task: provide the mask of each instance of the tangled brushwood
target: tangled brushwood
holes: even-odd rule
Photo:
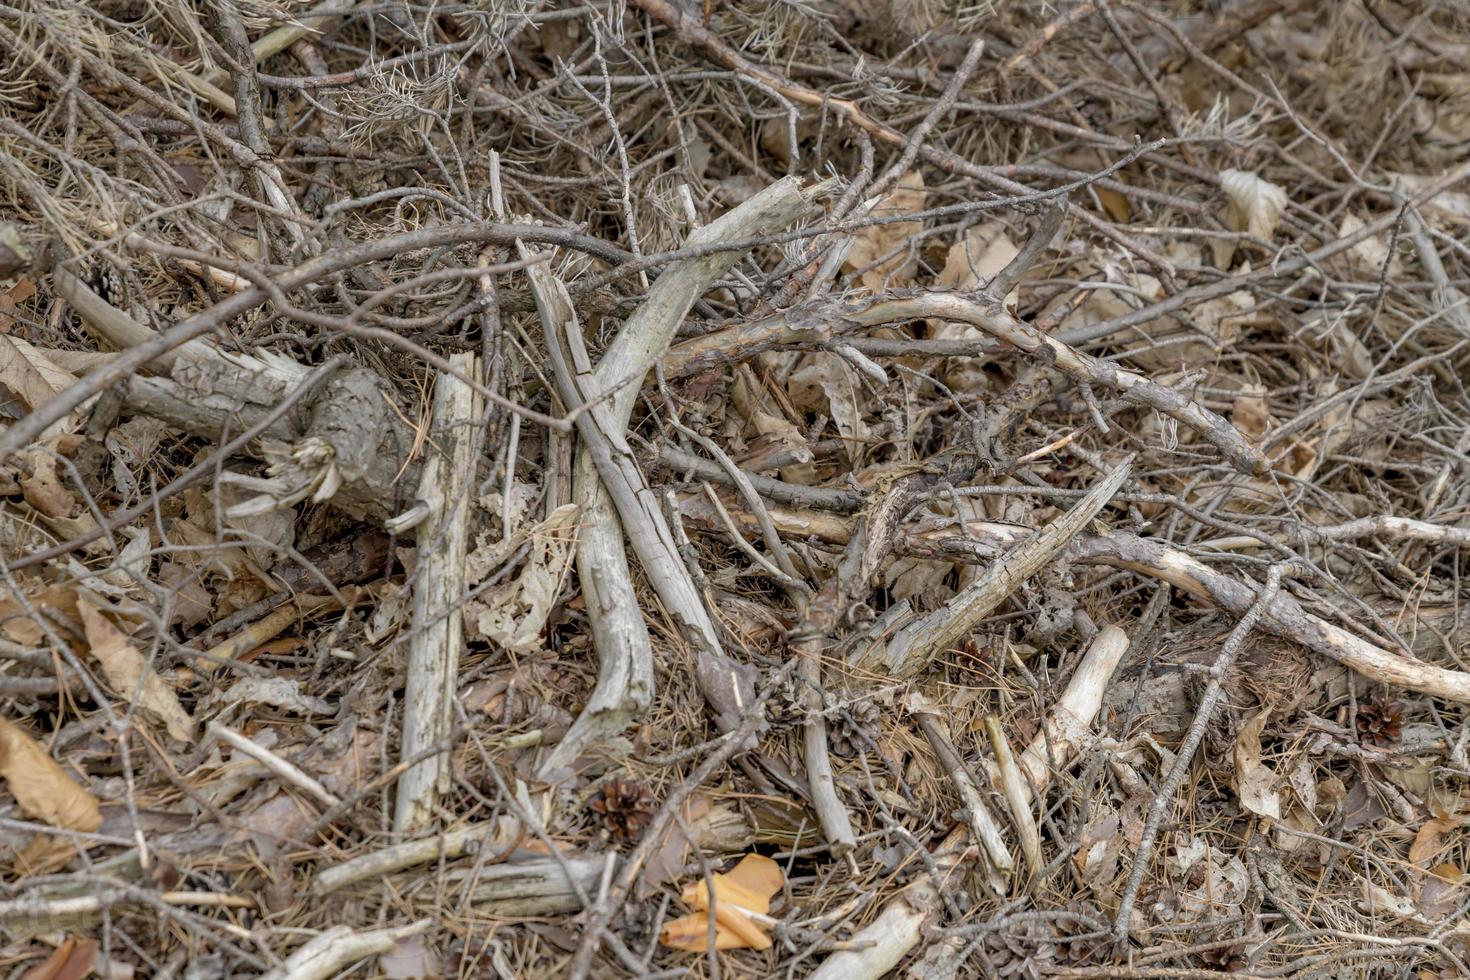
[[[1470,389],[1470,8],[1457,0],[583,0],[10,0],[0,5],[0,946],[13,976],[40,977],[910,977],[1470,977]]]

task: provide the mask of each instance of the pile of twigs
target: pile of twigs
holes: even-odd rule
[[[1432,0],[932,2],[361,3],[25,0],[0,9],[0,586],[0,845],[10,869],[0,901],[4,953],[25,976],[383,976],[1256,977],[1469,975],[1470,649],[1461,561],[1470,546],[1470,81],[1470,22],[1459,4]]]

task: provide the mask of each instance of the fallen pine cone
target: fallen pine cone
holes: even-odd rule
[[[598,817],[603,828],[615,843],[622,844],[639,838],[651,819],[656,809],[656,803],[648,787],[640,782],[613,777],[601,784],[588,806]]]
[[[1402,706],[1399,702],[1389,699],[1368,702],[1359,706],[1356,717],[1356,724],[1361,740],[1380,746],[1396,741],[1400,737],[1402,726]]]

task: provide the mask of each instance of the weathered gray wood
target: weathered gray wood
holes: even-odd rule
[[[400,753],[403,759],[415,757],[451,736],[453,721],[450,713],[457,680],[463,625],[457,606],[465,590],[468,513],[480,435],[476,422],[484,411],[472,387],[445,373],[436,382],[431,445],[442,447],[424,466],[418,497],[431,511],[419,534],[419,556],[413,591],[412,635],[410,640]],[[402,833],[425,825],[433,819],[437,797],[449,789],[449,755],[440,752],[408,768],[398,779],[394,818],[394,829]],[[474,354],[466,352],[454,355],[450,361],[461,372],[475,378],[478,372]]]

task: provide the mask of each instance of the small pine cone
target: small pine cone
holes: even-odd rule
[[[588,806],[597,816],[603,828],[616,844],[622,844],[639,838],[651,819],[656,809],[656,803],[647,786],[639,782],[613,777],[601,784]]]
[[[874,744],[879,733],[880,710],[876,704],[869,700],[861,700],[852,703],[839,713],[837,719],[829,728],[832,750],[840,756],[853,757]]]
[[[1052,974],[1056,969],[1058,948],[1056,934],[1051,924],[1039,919],[1032,919],[1008,925],[986,938],[986,954],[998,977],[1025,980],[1039,980]]]
[[[1397,740],[1400,736],[1402,727],[1402,704],[1389,698],[1365,703],[1359,706],[1356,717],[1356,723],[1361,741],[1381,746]]]

